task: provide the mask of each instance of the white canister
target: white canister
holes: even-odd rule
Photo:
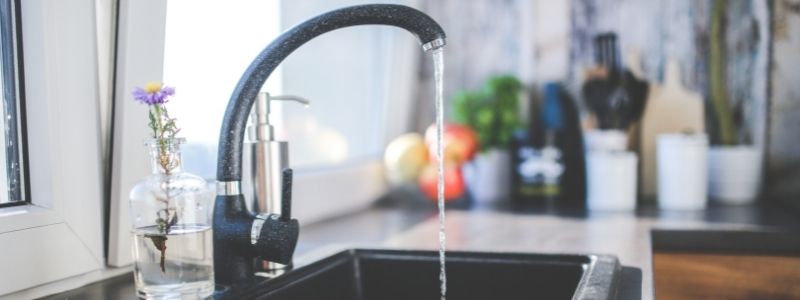
[[[665,210],[700,210],[705,209],[707,202],[707,165],[708,137],[704,134],[662,134],[657,137],[657,167],[658,201],[659,208]]]
[[[634,152],[620,151],[588,151],[586,165],[587,173],[587,207],[593,211],[634,211],[636,206],[637,184],[637,156]]]

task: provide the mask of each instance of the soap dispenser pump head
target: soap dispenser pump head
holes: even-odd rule
[[[269,121],[270,107],[271,101],[293,101],[302,104],[306,107],[310,106],[311,102],[304,98],[298,96],[288,95],[271,96],[268,92],[263,92],[258,95],[253,112],[251,117],[254,123],[255,132],[251,133],[254,141],[271,141],[275,140],[274,133],[274,129],[272,125]]]

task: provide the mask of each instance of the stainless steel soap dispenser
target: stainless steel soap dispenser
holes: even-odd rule
[[[271,101],[294,101],[309,107],[309,100],[296,96],[272,96],[266,91],[258,94],[251,116],[252,123],[248,130],[250,140],[249,147],[246,147],[246,154],[251,166],[249,172],[253,193],[252,210],[258,214],[263,215],[273,214],[280,215],[282,211],[283,180],[282,176],[283,170],[289,168],[289,155],[288,142],[276,140],[273,126],[269,121],[270,107]],[[272,262],[264,264],[263,268],[267,271],[283,269],[285,266]]]

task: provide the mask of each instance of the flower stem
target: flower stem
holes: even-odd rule
[[[157,145],[157,156],[158,164],[166,176],[167,183],[172,170],[178,165],[177,158],[172,152],[171,145],[179,129],[175,126],[175,120],[170,118],[165,106],[162,104],[152,104],[149,113],[149,126],[153,132],[153,137],[156,141]],[[150,237],[156,249],[160,251],[160,266],[163,273],[165,270],[166,240],[172,226],[178,222],[177,209],[170,207],[170,196],[168,191],[164,191],[165,199],[159,199],[164,203],[165,207],[156,214],[156,221],[159,231],[162,235],[154,235]],[[163,211],[163,216],[159,215]]]

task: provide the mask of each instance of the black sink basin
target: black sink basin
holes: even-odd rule
[[[615,257],[590,255],[550,255],[499,253],[453,252],[447,251],[447,299],[614,299],[621,266]],[[438,252],[427,251],[369,250],[354,249],[343,251],[319,261],[293,270],[245,289],[236,289],[235,294],[225,295],[236,298],[273,299],[438,299],[440,294]]]

